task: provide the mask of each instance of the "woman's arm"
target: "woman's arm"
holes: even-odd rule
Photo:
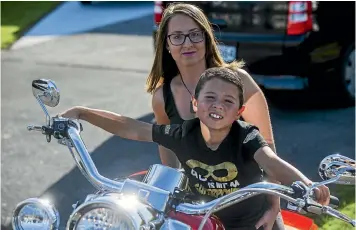
[[[244,70],[240,69],[239,72],[243,82],[245,91],[244,95],[245,99],[245,106],[246,108],[242,114],[242,116],[246,122],[250,123],[258,127],[261,134],[275,153],[276,151],[273,134],[268,105],[265,97],[262,91],[250,75]]]
[[[163,87],[161,86],[156,89],[157,90],[153,93],[152,102],[152,108],[154,113],[155,119],[157,124],[170,124],[170,121],[165,111],[165,105],[163,95]],[[160,157],[162,164],[173,168],[180,168],[181,166],[180,162],[179,161],[174,152],[160,145],[158,146],[159,150]]]

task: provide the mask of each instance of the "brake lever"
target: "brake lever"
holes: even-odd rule
[[[29,125],[28,127],[27,125],[27,130],[30,131],[43,131],[43,130],[42,126],[33,125]]]
[[[51,141],[51,135],[53,135],[53,128],[49,126],[41,126],[33,125],[29,125],[28,127],[27,125],[27,130],[30,131],[41,131],[43,135],[46,135],[46,139],[48,143],[49,142]]]
[[[340,212],[329,206],[324,206],[318,203],[312,199],[310,198],[309,198],[305,200],[305,206],[299,212],[302,214],[312,213],[318,215],[326,214],[332,216],[336,218],[344,221],[350,224],[354,227],[356,226],[356,220],[353,220],[349,217]]]
[[[356,220],[352,220],[351,218],[336,210],[328,206],[324,206],[322,209],[322,213],[324,213],[339,219],[349,223],[354,227],[356,226]]]

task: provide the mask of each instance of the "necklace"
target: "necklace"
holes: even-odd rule
[[[183,75],[179,74],[182,82],[184,86],[188,92],[191,96],[191,99],[193,97],[192,93],[190,91],[183,80],[182,76]],[[193,109],[192,101],[190,101],[190,111],[191,113],[195,113]]]

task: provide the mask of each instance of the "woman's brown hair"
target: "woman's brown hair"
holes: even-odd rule
[[[148,93],[153,93],[157,87],[168,79],[171,79],[179,74],[178,68],[174,60],[166,48],[168,24],[172,17],[178,14],[183,14],[193,19],[205,33],[206,55],[205,54],[206,60],[207,68],[216,67],[227,67],[234,69],[242,68],[244,65],[244,61],[235,61],[229,64],[225,63],[217,46],[217,42],[213,32],[211,24],[201,9],[194,5],[183,3],[172,3],[167,7],[163,13],[162,19],[157,32],[156,39],[156,49],[155,56],[152,68],[146,82],[146,89]]]

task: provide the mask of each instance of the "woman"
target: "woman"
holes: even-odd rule
[[[146,83],[147,92],[152,93],[152,106],[157,124],[167,124],[174,123],[179,124],[186,120],[196,117],[192,109],[191,99],[194,94],[194,90],[201,74],[208,68],[214,67],[227,66],[236,70],[242,78],[245,90],[245,104],[246,108],[242,115],[244,120],[259,127],[261,133],[272,149],[276,152],[270,119],[268,106],[264,94],[249,74],[245,71],[241,69],[245,64],[241,61],[236,61],[229,64],[225,63],[219,52],[212,28],[207,18],[199,8],[189,4],[180,3],[169,5],[164,12],[157,32],[156,47],[156,52],[152,68]],[[270,196],[272,204],[271,210],[267,212],[257,224],[262,225],[267,229],[271,229],[278,212],[276,227],[284,228],[279,211],[280,206],[279,198]],[[160,157],[163,164],[173,167],[179,168],[180,164],[174,153],[164,147],[159,146]]]
[[[259,127],[261,133],[275,152],[275,148],[268,107],[264,94],[249,74],[245,71],[241,69],[245,64],[241,61],[225,64],[219,52],[209,21],[201,10],[195,6],[188,4],[171,4],[165,11],[158,30],[156,42],[157,47],[153,65],[146,84],[147,92],[152,93],[152,106],[156,121],[159,124],[180,123],[184,120],[192,119],[195,115],[191,110],[191,98],[194,93],[195,86],[204,70],[211,67],[226,66],[231,66],[240,72],[240,76],[242,76],[245,89],[245,100],[246,109],[242,115],[244,120]],[[174,154],[160,147],[160,156],[163,164],[174,167],[178,167],[176,158]]]

